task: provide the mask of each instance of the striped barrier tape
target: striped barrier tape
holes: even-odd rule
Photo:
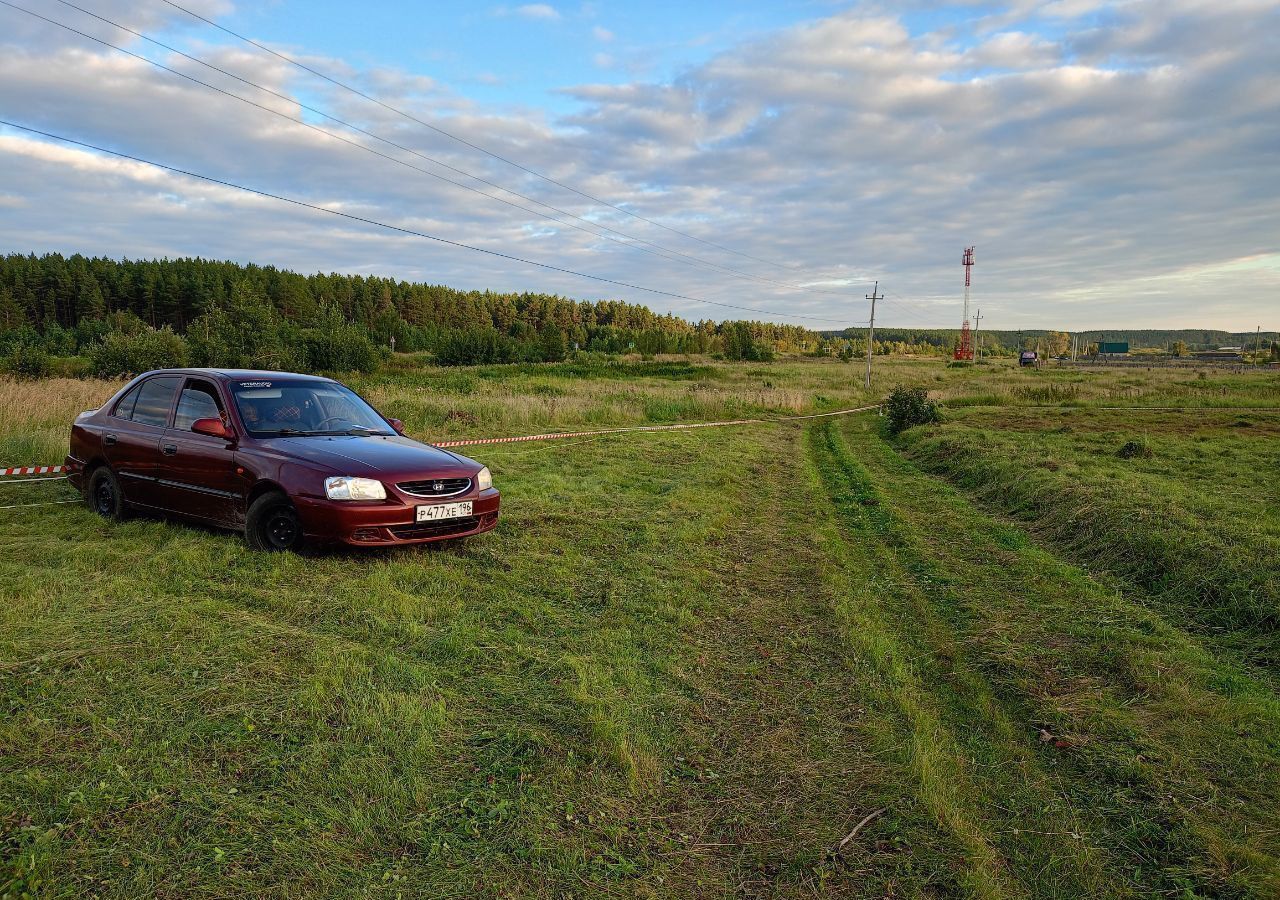
[[[590,431],[553,433],[497,438],[482,438],[432,442],[432,446],[443,448],[535,441],[629,433],[657,432],[703,428],[761,424],[836,416],[868,411],[879,408],[879,404],[824,413],[781,417],[770,419],[743,419],[704,423],[688,423],[667,425],[641,426]]]
[[[0,477],[11,476],[36,475],[56,474],[61,473],[66,471],[66,467],[61,465],[54,466],[41,466],[13,467],[0,469]]]

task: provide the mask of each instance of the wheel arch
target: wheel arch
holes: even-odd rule
[[[276,481],[269,479],[260,479],[252,488],[246,498],[245,505],[246,511],[256,500],[265,495],[271,493],[278,493],[283,495],[293,505],[287,490]]]

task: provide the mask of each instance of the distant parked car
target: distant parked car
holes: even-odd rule
[[[365,546],[414,544],[482,533],[496,527],[501,499],[487,468],[477,462],[404,436],[402,422],[381,415],[351,389],[331,379],[279,372],[178,368],[139,375],[99,409],[79,414],[72,426],[67,477],[99,514],[117,519],[131,509],[171,513],[243,532],[253,549],[290,551],[307,541]]]

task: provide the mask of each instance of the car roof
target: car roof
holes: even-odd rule
[[[308,380],[320,382],[329,382],[333,380],[320,376],[280,371],[202,367],[162,369],[145,374],[197,374],[216,377],[231,381],[242,380],[256,380],[279,379]]]

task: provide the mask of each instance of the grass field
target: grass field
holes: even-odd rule
[[[1280,897],[1280,705],[1276,667],[1279,415],[1280,374],[947,368],[941,361],[879,360],[875,392],[863,392],[857,368],[826,359],[752,365],[673,360],[442,370],[395,366],[351,383],[424,440],[815,412],[859,405],[898,383],[924,386],[945,402],[945,423],[889,439],[876,415],[475,448],[503,490],[505,516],[495,533],[443,548],[368,554],[256,555],[233,536],[148,518],[110,525],[74,503],[0,512],[0,897],[881,897]],[[111,382],[0,383],[0,465],[60,462],[70,417],[112,393]],[[0,505],[66,497],[62,486],[0,486]],[[1164,404],[1197,412],[1132,410]]]

